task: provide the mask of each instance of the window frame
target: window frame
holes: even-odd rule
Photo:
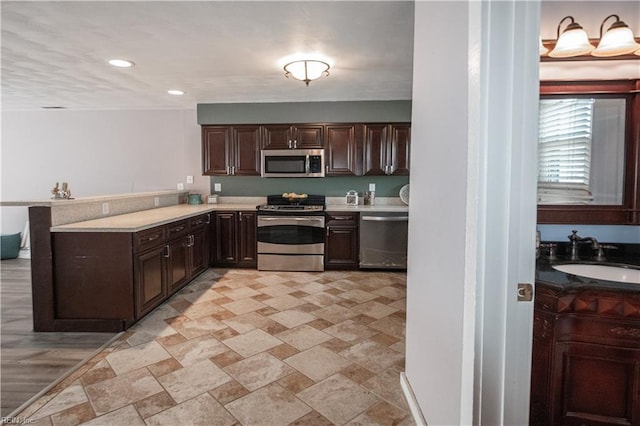
[[[626,129],[625,152],[625,165],[623,203],[618,205],[537,205],[537,223],[542,224],[640,224],[640,80],[580,81],[571,82],[565,81],[548,81],[540,82],[540,98],[552,97],[556,98],[565,95],[569,97],[602,97],[623,98],[627,100],[627,108],[625,120]]]

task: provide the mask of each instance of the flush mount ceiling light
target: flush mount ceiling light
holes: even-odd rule
[[[290,62],[284,65],[285,76],[287,77],[291,76],[296,79],[305,82],[306,86],[309,86],[309,82],[322,76],[322,74],[329,75],[329,64],[323,61],[306,59],[304,60],[299,60]]]
[[[561,58],[577,56],[590,53],[594,50],[594,46],[590,44],[588,37],[582,26],[575,22],[573,16],[565,16],[559,23],[557,29],[557,41],[555,47],[548,55],[554,58]],[[563,22],[568,19],[571,21],[560,35],[560,29]]]
[[[171,89],[167,91],[167,93],[173,95],[177,96],[184,95],[185,93],[184,91],[176,89]]]
[[[121,68],[127,68],[135,66],[135,63],[131,61],[123,59],[119,59],[115,58],[117,59],[109,59],[108,62],[110,65]]]
[[[618,15],[612,14],[604,19],[600,27],[600,41],[597,47],[591,54],[600,57],[608,57],[620,55],[629,54],[640,49],[640,45],[635,41],[633,33],[627,24],[621,21]],[[603,35],[603,29],[605,22],[610,18],[615,18],[616,20]]]

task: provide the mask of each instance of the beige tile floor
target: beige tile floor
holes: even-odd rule
[[[242,425],[414,425],[400,386],[399,377],[404,368],[406,274],[393,272],[262,272],[238,269],[210,269],[125,333],[114,343],[24,410],[18,416],[38,425]]]

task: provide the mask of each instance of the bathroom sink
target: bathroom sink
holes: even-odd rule
[[[618,282],[640,284],[640,269],[635,269],[634,267],[618,266],[595,264],[565,264],[553,265],[553,268],[559,271],[584,277]]]

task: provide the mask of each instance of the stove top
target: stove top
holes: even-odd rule
[[[325,210],[325,195],[308,195],[307,198],[297,198],[292,200],[284,197],[280,194],[276,195],[267,195],[267,204],[257,206],[257,211],[270,212],[284,212],[305,213],[320,212]]]

